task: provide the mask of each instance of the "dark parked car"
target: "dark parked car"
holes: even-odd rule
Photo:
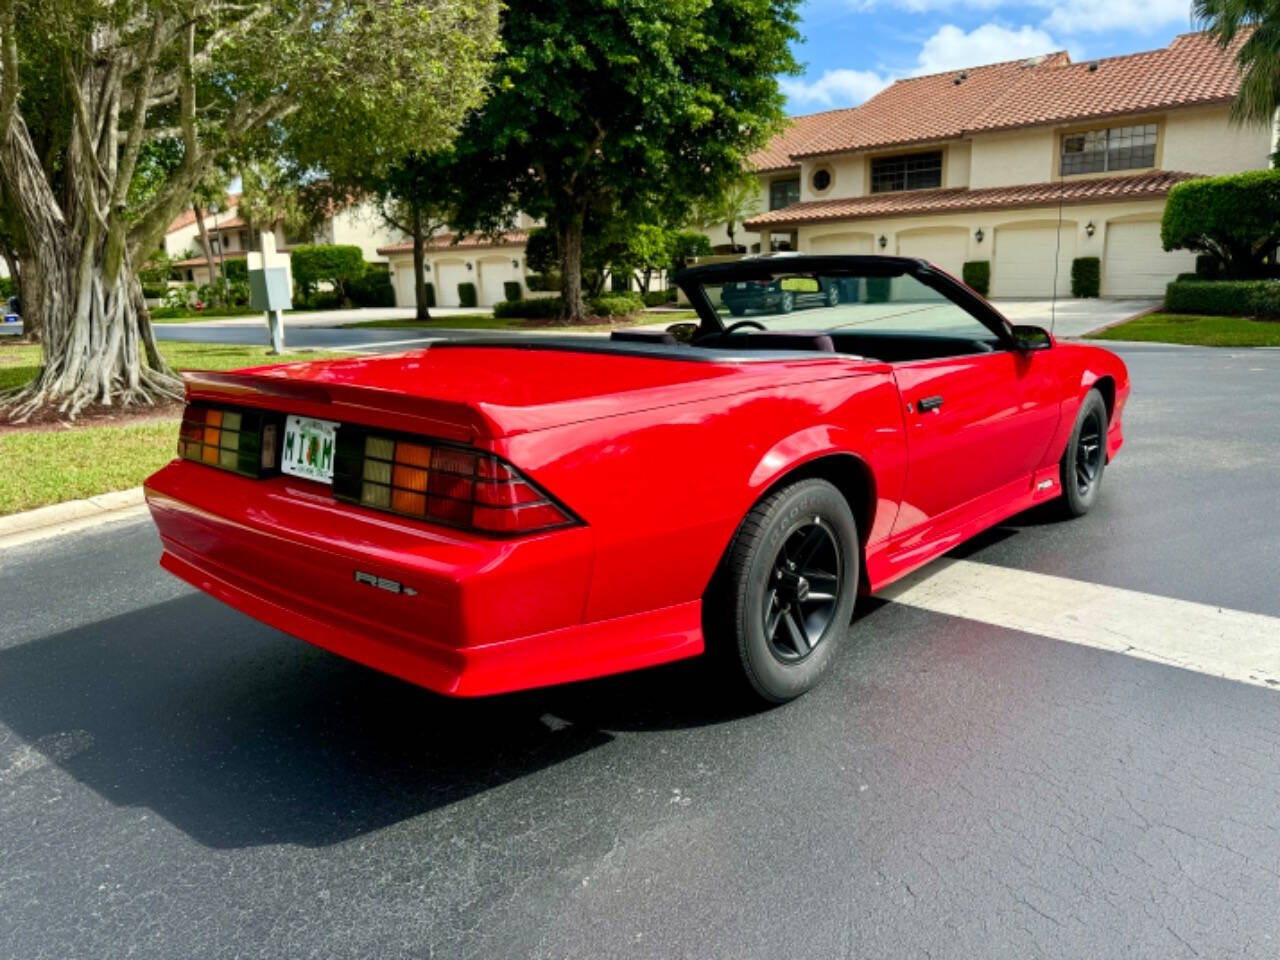
[[[733,316],[742,316],[749,310],[787,314],[799,307],[829,307],[837,305],[842,299],[839,285],[835,278],[792,278],[756,281],[750,280],[725,284],[721,292],[721,301]]]

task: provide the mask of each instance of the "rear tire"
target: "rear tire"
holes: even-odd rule
[[[727,552],[706,602],[710,646],[725,655],[757,697],[774,704],[789,701],[813,688],[825,672],[851,620],[857,589],[859,546],[856,524],[847,501],[835,486],[824,480],[808,479],[787,486],[759,502],[745,518]]]
[[[1106,444],[1108,417],[1105,401],[1095,388],[1089,392],[1082,403],[1070,438],[1060,463],[1060,481],[1063,492],[1062,502],[1065,514],[1071,519],[1087,514],[1098,498],[1106,465]]]
[[[790,291],[784,291],[781,296],[777,311],[779,314],[789,314],[794,310],[795,304],[795,295]]]

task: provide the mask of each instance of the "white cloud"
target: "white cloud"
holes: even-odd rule
[[[1180,21],[1188,24],[1187,30],[1194,29],[1189,20],[1189,5],[1187,0],[1076,0],[1070,4],[1053,5],[1043,25],[1047,28],[1065,33],[1076,33],[1124,30],[1147,32]]]
[[[1026,25],[1014,30],[995,23],[986,23],[967,33],[959,27],[951,24],[945,25],[925,42],[918,55],[915,73],[926,74],[1023,58],[1060,50],[1061,46],[1045,31]]]
[[[826,70],[817,80],[810,82],[793,78],[780,78],[779,83],[783,92],[794,107],[805,105],[811,106],[834,107],[852,106],[861,103],[889,84],[893,78],[871,71],[848,69]]]

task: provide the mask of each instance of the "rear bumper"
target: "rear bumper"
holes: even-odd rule
[[[583,679],[652,665],[701,652],[700,603],[694,602],[589,624],[581,623],[590,581],[593,554],[592,531],[582,526],[516,540],[485,538],[334,503],[322,486],[283,478],[255,481],[177,460],[147,480],[146,495],[164,547],[161,565],[191,584],[260,621],[330,651],[443,694],[478,696]],[[357,571],[403,587],[399,593],[356,580]]]

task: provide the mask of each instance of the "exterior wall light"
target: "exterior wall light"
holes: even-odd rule
[[[469,271],[473,270],[473,266],[472,262],[467,261],[469,262],[466,262],[466,269]]]
[[[887,237],[883,234],[878,238],[878,242],[879,248],[883,250],[887,245]]]
[[[1090,220],[1086,225],[1085,229],[1086,233],[1089,237],[1093,237],[1096,231],[1095,224]]]
[[[512,259],[511,264],[513,269],[519,269],[519,259]]]
[[[985,235],[981,227],[978,227],[974,233],[974,237],[977,243],[982,243]]]

